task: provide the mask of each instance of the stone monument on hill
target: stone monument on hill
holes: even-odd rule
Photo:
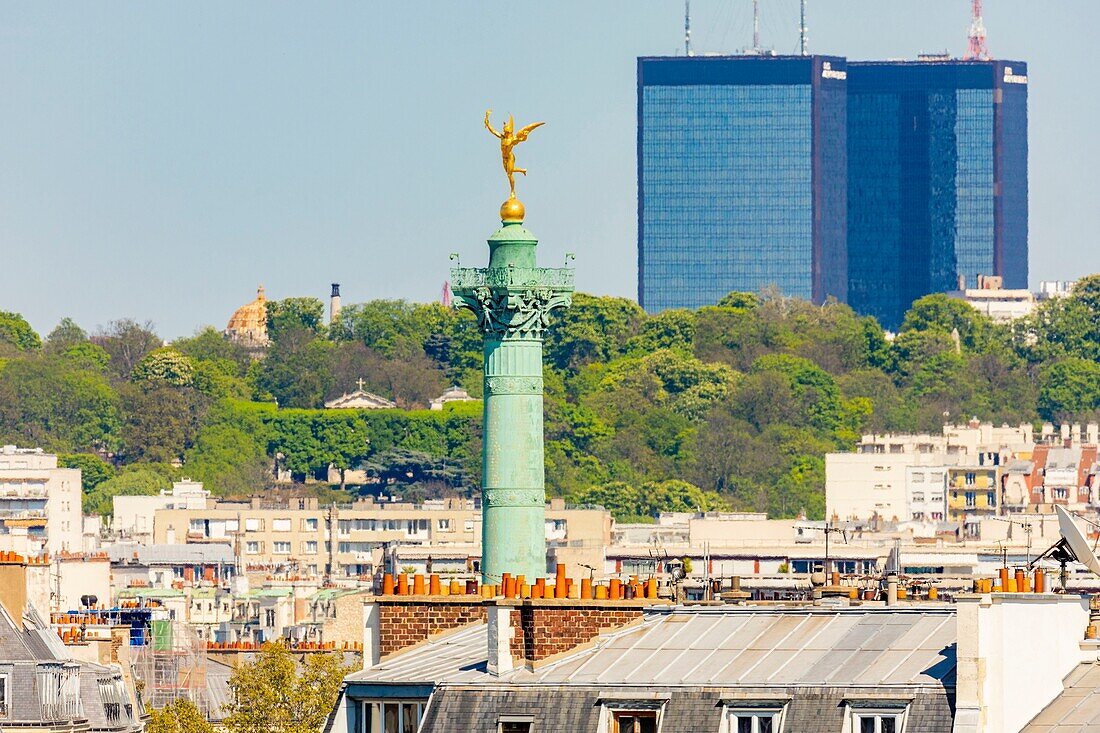
[[[499,133],[492,128],[487,111],[484,124],[501,142],[502,160],[510,185],[510,196],[500,208],[502,226],[488,239],[489,259],[487,268],[452,268],[451,283],[457,306],[474,311],[484,338],[484,393],[482,503],[483,509],[482,575],[485,583],[500,583],[504,572],[532,580],[546,575],[543,405],[543,335],[553,310],[571,305],[574,277],[572,268],[541,268],[536,265],[537,238],[523,226],[525,207],[515,196],[514,173],[526,174],[526,170],[515,166],[514,148],[541,122],[515,131],[511,116]]]

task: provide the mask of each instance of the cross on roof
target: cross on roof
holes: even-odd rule
[[[364,381],[361,377],[357,381],[358,389],[363,392],[364,385]]]

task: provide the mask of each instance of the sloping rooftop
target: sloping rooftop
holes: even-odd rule
[[[224,543],[202,543],[196,544],[115,545],[106,548],[112,563],[133,561],[135,554],[137,563],[143,565],[233,564],[235,559],[232,547]]]
[[[1023,733],[1065,733],[1100,729],[1100,663],[1081,664],[1064,679],[1064,691],[1023,729]]]
[[[954,687],[955,678],[956,615],[952,608],[914,606],[906,609],[861,609],[681,608],[647,611],[643,623],[601,636],[597,644],[531,671],[521,668],[497,677],[486,673],[487,625],[475,624],[394,656],[371,669],[348,676],[348,682],[546,685],[652,685],[753,687],[805,685],[847,687],[935,686]]]

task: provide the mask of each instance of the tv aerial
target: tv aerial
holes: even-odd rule
[[[1067,563],[1072,562],[1079,562],[1095,575],[1100,576],[1100,560],[1084,535],[1074,522],[1074,517],[1060,505],[1055,505],[1061,537],[1056,543],[1030,563],[1028,567],[1034,567],[1041,559],[1048,558],[1060,563],[1060,581],[1064,592],[1066,590],[1068,578]]]

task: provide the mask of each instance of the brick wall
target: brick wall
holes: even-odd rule
[[[484,601],[478,597],[413,598],[401,597],[381,597],[373,600],[378,604],[379,656],[384,657],[405,648],[421,642],[436,634],[478,621],[486,621]]]
[[[640,621],[645,603],[632,603],[628,601],[576,601],[539,600],[519,602],[513,610],[511,622],[515,632],[510,643],[513,657],[529,663],[535,663],[566,652],[590,642],[602,633]]]

